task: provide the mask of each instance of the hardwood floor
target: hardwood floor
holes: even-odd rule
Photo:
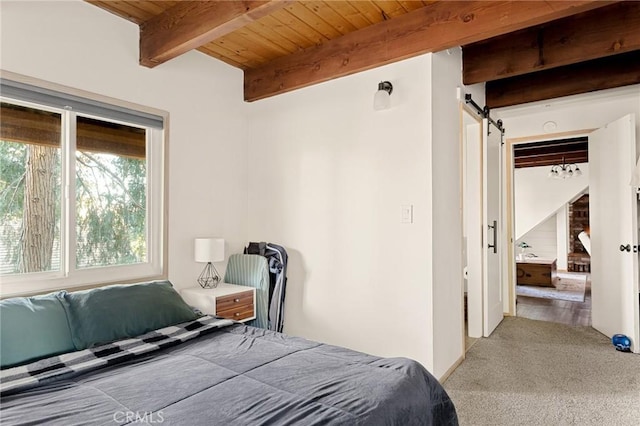
[[[590,277],[588,274],[584,302],[570,302],[568,301],[518,296],[516,302],[516,312],[517,316],[530,319],[560,323],[575,326],[591,326],[591,284]]]

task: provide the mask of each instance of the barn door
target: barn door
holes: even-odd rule
[[[468,337],[479,338],[484,335],[483,320],[483,258],[484,254],[483,247],[483,188],[482,183],[483,179],[482,154],[483,135],[482,120],[463,109],[464,173],[463,195],[464,199],[463,206],[465,249],[465,271],[467,302]]]
[[[483,122],[483,139],[482,144],[483,152],[482,171],[483,213],[482,218],[483,226],[483,334],[487,338],[503,319],[502,282],[502,272],[501,257],[503,248],[500,243],[501,239],[502,183],[501,178],[502,132],[498,129],[485,118]]]

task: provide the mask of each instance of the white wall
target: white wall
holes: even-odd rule
[[[569,229],[568,204],[565,204],[556,214],[556,247],[557,269],[561,271],[568,271],[569,238]]]
[[[418,360],[439,377],[462,355],[462,309],[459,112],[454,89],[460,78],[459,51],[448,57],[426,55],[264,100],[251,104],[249,147],[249,235],[251,240],[267,240],[285,244],[291,256],[285,313],[285,332],[382,356],[405,356]],[[375,112],[371,106],[378,81],[390,80],[394,86],[391,109]],[[401,205],[413,205],[414,224],[401,224]],[[436,75],[443,80],[432,83]],[[433,111],[436,103],[441,111]]]
[[[537,136],[543,136],[547,133],[544,129],[544,124],[551,121],[555,123],[554,133],[567,132],[599,128],[629,113],[636,113],[637,135],[640,128],[640,85],[630,86],[538,102],[534,102],[518,106],[496,109],[491,112],[503,120],[506,129],[505,138],[511,138]]]
[[[531,248],[526,249],[525,253],[530,254],[535,254],[538,258],[556,259],[557,253],[557,238],[556,215],[553,215],[522,236],[521,238],[516,241],[516,247],[523,241],[527,243]],[[520,249],[517,248],[517,253],[520,253]]]
[[[555,217],[556,212],[582,192],[588,188],[589,180],[589,168],[587,163],[579,163],[579,167],[583,172],[582,176],[565,179],[553,179],[548,177],[550,167],[532,167],[515,169],[514,176],[515,235],[517,240],[521,239],[523,235],[553,215]]]
[[[1,1],[1,41],[0,65],[4,70],[168,111],[170,115],[168,196],[169,200],[169,277],[177,287],[193,285],[203,265],[193,262],[193,238],[205,236],[220,236],[228,241],[228,252],[239,251],[246,241],[247,209],[246,119],[244,113],[242,72],[195,51],[186,54],[152,70],[138,65],[138,26],[82,1],[53,2]]]
[[[423,56],[260,101],[251,104],[249,148],[249,239],[272,241],[285,245],[290,254],[289,279],[285,309],[285,332],[384,356],[409,356],[431,369],[433,362],[432,349],[431,212],[430,89],[430,56]],[[391,110],[373,111],[373,96],[379,81],[390,80],[394,86]],[[413,204],[414,224],[401,224],[401,205]]]
[[[433,292],[433,311],[434,333],[433,337],[434,357],[434,372],[438,378],[447,371],[459,358],[464,352],[463,340],[459,338],[463,324],[462,304],[463,296],[463,283],[462,190],[462,128],[459,102],[455,95],[457,86],[472,94],[475,101],[484,104],[484,85],[462,88],[462,53],[459,48],[432,54],[431,94],[432,126],[432,198],[433,216],[432,220]]]

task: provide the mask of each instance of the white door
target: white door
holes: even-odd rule
[[[640,353],[640,333],[638,275],[638,238],[637,197],[634,189],[630,185],[631,178],[636,162],[635,115],[627,115],[597,130],[589,135],[589,171],[592,301],[592,326],[610,338],[613,334],[625,334],[631,339],[633,352]]]
[[[463,111],[464,170],[463,203],[464,230],[465,242],[467,312],[468,336],[478,338],[483,336],[483,239],[483,217],[482,162],[483,158],[482,151],[483,135],[482,122],[468,112]]]
[[[501,169],[502,133],[486,119],[483,119],[483,159],[482,163],[483,223],[482,231],[483,235],[483,330],[484,336],[488,337],[503,319],[502,282],[501,275],[501,253],[503,248],[501,244],[501,213],[502,207],[501,200],[502,194]]]

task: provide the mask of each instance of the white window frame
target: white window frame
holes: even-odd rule
[[[166,256],[165,188],[166,182],[165,151],[168,113],[126,103],[119,103],[131,109],[141,108],[145,111],[163,116],[165,125],[162,129],[138,125],[103,117],[50,107],[6,97],[0,97],[5,102],[57,113],[62,116],[61,125],[61,221],[60,226],[61,248],[60,270],[32,273],[0,275],[0,297],[6,297],[40,293],[62,289],[71,289],[79,287],[91,287],[107,284],[166,278],[165,260]],[[146,239],[147,245],[146,262],[128,265],[106,266],[76,269],[75,189],[75,173],[76,119],[79,115],[107,122],[117,123],[146,129],[147,184],[146,209]],[[95,100],[104,101],[99,95],[88,97],[86,92],[82,92],[82,96]]]

